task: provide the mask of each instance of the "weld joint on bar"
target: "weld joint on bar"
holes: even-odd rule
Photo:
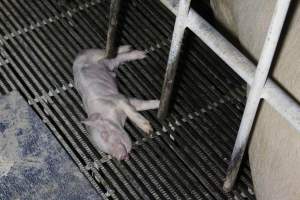
[[[52,89],[49,90],[48,93],[44,94],[40,96],[35,97],[32,101],[30,100],[28,100],[28,104],[31,105],[35,102],[36,103],[43,101],[44,102],[49,104],[48,99],[52,98],[55,94],[58,94],[64,91],[70,90],[69,89],[74,87],[72,83],[68,83],[68,85],[67,86],[63,85],[59,88],[55,88],[54,90]]]
[[[191,113],[187,113],[187,116],[180,119],[175,118],[175,127],[173,123],[169,122],[168,121],[168,125],[171,129],[171,130],[175,129],[176,126],[182,126],[181,122],[187,123],[188,121],[193,120],[201,115],[199,114],[201,113],[205,113],[209,111],[207,110],[211,110],[218,107],[221,104],[223,104],[230,101],[232,99],[230,98],[226,99],[220,98],[219,101],[213,102],[207,105],[206,108],[200,108],[200,109],[195,111]],[[239,109],[241,108],[237,107],[235,108]],[[226,96],[225,94],[224,96]],[[165,128],[164,126],[163,128]],[[166,132],[165,130],[164,132]]]

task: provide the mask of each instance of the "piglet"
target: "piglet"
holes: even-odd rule
[[[119,92],[117,87],[115,71],[123,62],[145,58],[145,52],[136,50],[131,50],[131,47],[126,45],[118,48],[117,57],[110,59],[105,58],[105,51],[100,49],[90,49],[82,51],[76,58],[73,66],[74,84],[82,99],[84,108],[89,117],[82,122],[87,126],[90,140],[98,150],[105,152],[120,160],[128,159],[132,147],[132,143],[129,137],[123,127],[127,117],[138,127],[149,135],[153,130],[148,120],[143,117],[138,111],[153,109],[159,108],[159,100],[141,100],[134,98],[127,98]]]

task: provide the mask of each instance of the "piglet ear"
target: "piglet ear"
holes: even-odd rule
[[[86,125],[95,127],[97,122],[97,120],[101,119],[100,118],[100,114],[98,113],[92,113],[88,118],[80,122]]]

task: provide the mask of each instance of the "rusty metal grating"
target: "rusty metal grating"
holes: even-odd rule
[[[155,110],[143,113],[152,123],[156,131],[153,137],[147,138],[128,121],[125,128],[135,142],[130,161],[119,162],[95,150],[86,137],[86,131],[80,122],[85,116],[79,95],[74,88],[71,67],[75,56],[80,49],[105,46],[109,0],[75,1],[70,5],[65,7],[57,7],[54,1],[49,0],[39,1],[6,0],[0,2],[0,91],[2,95],[14,89],[19,90],[57,138],[63,146],[103,199],[255,199],[252,186],[249,165],[245,163],[237,186],[233,193],[223,194],[222,183],[244,106],[245,94],[245,83],[237,76],[198,39],[189,32],[182,55],[181,71],[176,88],[173,105],[169,118],[162,125],[157,121]],[[156,0],[131,0],[123,6],[122,15],[122,25],[120,43],[132,44],[135,48],[148,50],[149,54],[145,60],[133,62],[122,66],[118,72],[118,78],[120,89],[124,94],[147,99],[159,97],[168,53],[174,20],[174,16]]]

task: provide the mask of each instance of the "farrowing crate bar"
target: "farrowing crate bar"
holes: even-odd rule
[[[179,57],[179,53],[183,36],[184,29],[188,28],[192,31],[221,58],[241,77],[246,81],[251,88],[235,145],[224,185],[224,191],[231,191],[238,172],[241,161],[243,157],[247,142],[256,113],[260,99],[264,99],[288,121],[294,128],[300,132],[300,106],[290,95],[268,77],[269,70],[285,18],[290,4],[290,0],[278,0],[268,32],[267,38],[256,70],[254,64],[241,53],[208,23],[192,9],[189,10],[191,0],[179,0],[178,7],[176,7],[168,0],[160,0],[176,15],[177,15],[168,62],[167,70],[162,91],[161,102],[159,110],[158,117],[162,119],[166,116],[171,93]]]
[[[161,124],[157,119],[154,112],[144,113],[153,125],[156,131],[153,138],[147,138],[130,123],[126,123],[126,129],[135,142],[131,160],[124,162],[118,162],[95,150],[87,139],[85,129],[80,122],[85,116],[78,93],[73,86],[72,63],[77,53],[83,48],[105,48],[107,29],[109,1],[99,0],[73,1],[78,2],[61,10],[50,0],[36,0],[28,1],[0,1],[0,64],[0,92],[4,94],[12,90],[18,90],[44,121],[103,199],[249,199],[254,199],[249,167],[247,163],[243,166],[242,173],[233,192],[227,193],[222,192],[222,183],[234,141],[234,134],[237,130],[244,105],[245,83],[228,68],[221,71],[217,66],[226,65],[196,37],[191,38],[191,48],[186,51],[186,59],[181,64],[185,67],[174,107],[169,118]],[[118,73],[119,86],[123,94],[147,99],[158,98],[160,94],[165,64],[168,54],[174,19],[173,15],[156,0],[130,0],[128,6],[120,11],[127,11],[121,36],[121,44],[132,44],[134,48],[145,49],[150,53],[144,61],[130,63],[121,67]]]

